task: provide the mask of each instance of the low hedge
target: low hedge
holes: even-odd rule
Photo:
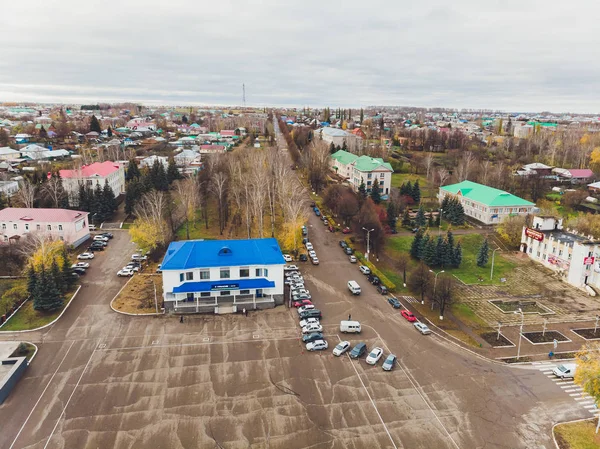
[[[379,270],[369,261],[367,261],[362,253],[361,253],[356,250],[354,254],[361,263],[369,268],[374,275],[378,276],[382,284],[387,287],[387,289],[391,292],[395,291],[396,285],[392,282]]]

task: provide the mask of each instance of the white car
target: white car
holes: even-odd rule
[[[303,282],[294,282],[296,283],[290,281],[290,283],[289,283],[291,291],[302,289],[306,288]],[[287,282],[287,279],[286,280]]]
[[[306,248],[308,251],[312,251],[313,250],[313,246],[311,242],[307,242],[306,244]]]
[[[131,260],[136,261],[144,261],[148,259],[149,258],[145,255],[138,254],[134,254],[131,256]]]
[[[372,350],[369,354],[366,359],[366,363],[372,365],[374,365],[379,361],[383,354],[383,349],[379,347],[376,347],[372,349]]]
[[[428,326],[420,322],[416,322],[415,321],[414,326],[421,334],[425,335],[430,334],[432,333]]]
[[[86,262],[79,262],[72,265],[71,268],[80,268],[85,269],[89,268],[90,264]]]
[[[304,278],[300,275],[296,275],[294,276],[293,276],[286,278],[286,280],[290,280],[290,283],[304,283]]]
[[[83,253],[78,255],[77,258],[77,259],[82,260],[89,260],[94,258],[95,257],[93,253],[91,252],[85,252]]]
[[[132,263],[129,264],[122,268],[125,269],[129,269],[135,272],[139,272],[140,270],[140,266]]]
[[[288,254],[284,254],[283,257],[285,262],[292,262],[293,260],[292,256]]]
[[[311,257],[311,261],[313,265],[319,265],[319,259],[317,257],[313,257],[312,259]]]
[[[300,327],[302,328],[308,325],[317,324],[315,325],[320,325],[320,322],[318,318],[306,318],[308,319],[301,320],[299,323]]]
[[[310,250],[312,251],[308,251],[310,252],[308,253],[310,258],[314,258],[318,256],[317,255],[315,251],[314,250]]]
[[[328,348],[328,343],[324,340],[317,340],[313,342],[311,342],[306,344],[306,348],[309,352],[310,351],[324,350]]]
[[[342,341],[337,345],[336,346],[333,351],[333,355],[338,357],[345,353],[350,347],[350,342],[346,341]]]
[[[359,265],[359,269],[363,275],[369,275],[371,272],[369,268],[367,266],[361,265],[360,267]]]
[[[322,332],[323,329],[321,325],[319,324],[312,324],[302,327],[302,333],[304,334],[316,332]]]
[[[354,255],[350,255],[352,256],[349,256],[349,259],[350,263],[357,263],[357,259]]]
[[[298,288],[296,289],[292,288],[291,290],[291,294],[294,295],[310,295],[310,291],[304,288]]]
[[[294,271],[299,270],[298,266],[294,265],[287,265],[285,266],[284,267],[284,271]]]
[[[305,311],[312,309],[313,309],[316,307],[312,304],[308,304],[310,305],[305,305],[298,308],[298,314],[300,314]]]
[[[108,242],[109,238],[102,235],[97,235],[95,236],[94,236],[93,240],[96,241]]]
[[[126,276],[132,276],[134,275],[134,271],[128,268],[124,268],[120,270],[119,270],[117,274],[119,277]]]

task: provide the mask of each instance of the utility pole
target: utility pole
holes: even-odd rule
[[[374,231],[374,229],[371,229],[369,230],[364,227],[362,229],[366,231],[367,231],[367,245],[366,260],[369,261],[370,243],[370,232]]]
[[[151,281],[153,284],[154,290],[155,308],[157,314],[158,314],[158,310],[157,299],[156,285],[154,281],[152,279]]]
[[[246,108],[246,99],[245,88],[245,84],[241,85],[243,86],[243,107]]]
[[[439,223],[439,231],[438,235],[441,235],[441,229],[442,219],[443,209],[440,208],[439,211],[439,215],[438,219]]]
[[[521,322],[519,335],[518,350],[517,357],[517,361],[519,360],[520,356],[520,350],[522,335],[523,331],[524,319],[524,314],[521,308],[519,308],[518,311],[514,312],[515,313],[520,313],[521,315]]]
[[[429,271],[434,274],[435,274],[434,285],[433,297],[434,297],[431,302],[431,310],[433,310],[434,304],[435,294],[436,290],[437,280],[438,275],[445,272],[445,270],[442,270],[437,273],[430,269]]]

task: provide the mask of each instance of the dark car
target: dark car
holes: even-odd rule
[[[100,245],[92,245],[88,247],[87,250],[93,252],[99,251],[103,251],[104,250],[104,246]]]
[[[353,249],[348,246],[345,249],[344,247],[344,252],[348,255],[352,255],[354,251],[353,250]]]
[[[414,228],[410,231],[413,233],[417,233],[418,232],[420,228],[416,227],[418,228]]]
[[[340,248],[341,247],[345,249],[348,246],[346,242],[343,240],[339,241]]]
[[[99,234],[110,239],[112,239],[114,237],[112,233],[108,232],[104,232],[106,233]]]
[[[387,287],[381,284],[377,285],[377,291],[382,295],[386,295],[389,293]]]
[[[362,343],[358,343],[351,351],[350,354],[349,354],[351,358],[358,358],[365,354],[367,349],[366,344],[361,342]]]
[[[324,338],[322,333],[318,332],[314,332],[303,336],[302,339],[303,342],[306,343],[312,342],[317,340],[321,340]]]
[[[308,257],[307,254],[303,254],[305,253],[301,254],[300,253],[299,259],[301,262],[305,262],[308,261]]]
[[[302,234],[303,236],[307,236],[308,232],[307,228],[304,225],[302,228]]]
[[[367,277],[368,281],[373,285],[379,285],[380,283],[380,279],[375,275],[371,273]]]
[[[310,207],[315,208],[316,207],[316,203],[315,202],[311,202]]]
[[[389,299],[388,297],[388,303],[394,307],[392,308],[399,308],[401,307],[401,303],[395,298],[390,297]]]
[[[319,210],[317,208],[315,211],[316,216],[319,217],[321,214]]]
[[[306,245],[307,242],[309,242],[309,239],[307,238],[303,238],[302,240],[302,244],[305,245]]]
[[[81,276],[86,274],[86,270],[82,268],[73,268],[71,269],[72,273],[76,273],[77,275]]]
[[[302,321],[302,319],[311,318],[317,318],[321,319],[322,318],[322,314],[320,310],[316,309],[308,309],[310,310],[306,310],[299,314],[299,317]]]

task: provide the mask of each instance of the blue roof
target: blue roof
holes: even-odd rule
[[[207,292],[217,290],[237,290],[258,289],[275,288],[275,282],[262,278],[255,278],[253,279],[228,280],[212,281],[186,282],[178,286],[173,288],[173,293]]]
[[[214,267],[285,264],[281,250],[275,238],[266,238],[264,239],[227,240],[195,240],[171,242],[166,253],[161,265],[161,270],[177,270]]]

